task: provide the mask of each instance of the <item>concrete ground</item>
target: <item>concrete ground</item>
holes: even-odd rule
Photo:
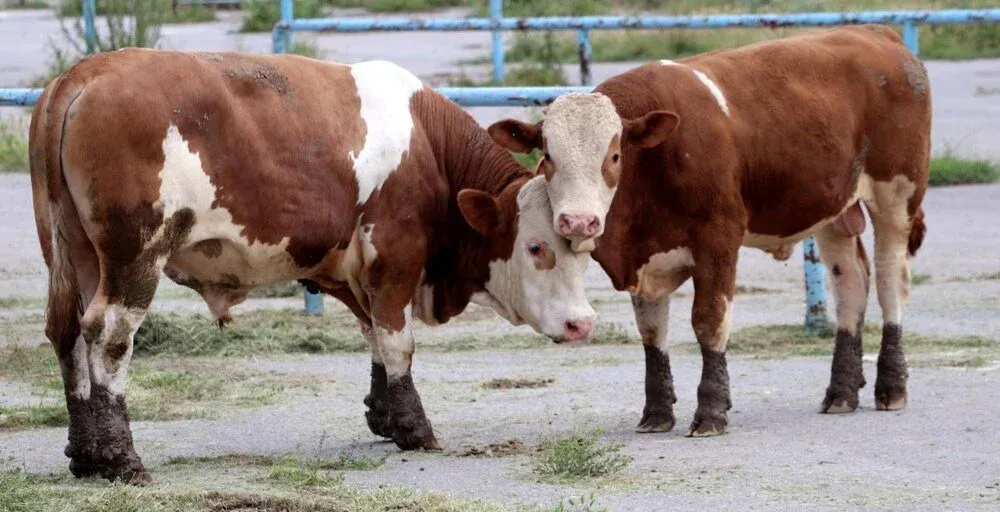
[[[851,415],[829,416],[816,413],[829,377],[829,359],[730,357],[733,400],[729,435],[697,440],[682,437],[693,415],[701,360],[683,346],[695,341],[690,326],[691,289],[688,283],[674,300],[670,340],[681,346],[672,357],[677,394],[677,428],[667,434],[633,434],[643,403],[643,358],[638,346],[553,346],[541,340],[535,349],[463,352],[420,352],[456,329],[472,333],[527,332],[498,320],[418,329],[414,375],[444,454],[402,453],[368,433],[362,414],[368,379],[368,358],[360,354],[232,359],[233,367],[326,381],[314,392],[293,393],[275,404],[211,419],[134,423],[137,448],[156,478],[161,464],[171,456],[253,453],[331,456],[346,451],[389,455],[386,465],[376,471],[347,473],[347,483],[368,487],[388,483],[511,504],[537,503],[549,506],[566,497],[594,492],[599,505],[614,510],[704,509],[709,507],[745,510],[996,510],[1000,505],[1000,437],[993,423],[999,416],[997,360],[977,368],[912,367],[909,409],[896,413],[874,412],[872,390],[875,373],[873,358],[866,356],[862,409]],[[914,285],[903,320],[909,332],[942,336],[977,335],[1000,344],[1000,280],[983,277],[1000,272],[999,185],[932,189],[925,200],[929,235],[912,268],[925,284]],[[0,182],[0,298],[13,306],[0,308],[0,345],[45,343],[38,325],[47,279],[35,236],[27,174],[2,174]],[[976,93],[1000,88],[1000,60],[929,64],[935,108],[934,144],[938,153],[951,146],[959,155],[1000,158],[1000,94]],[[546,439],[602,430],[602,440],[618,442],[634,460],[619,476],[606,480],[555,485],[537,482],[530,455],[496,458],[461,457],[469,449],[516,439],[532,446]],[[317,40],[333,59],[349,62],[370,58],[392,59],[426,78],[456,70],[455,62],[487,53],[486,34],[406,34],[322,35]],[[735,327],[800,323],[804,314],[801,253],[782,263],[759,251],[745,249],[741,254],[738,284],[765,289],[766,293],[736,296]],[[39,57],[57,25],[48,13],[0,13],[0,83],[14,86],[45,68]],[[63,427],[0,432],[0,466],[21,468],[34,473],[67,473]],[[228,18],[219,23],[165,28],[166,46],[187,49],[269,51],[269,36],[229,34],[238,23]],[[626,295],[614,291],[596,263],[587,274],[588,291],[603,321],[621,324],[633,336],[636,330]],[[487,390],[479,384],[494,377],[554,378],[555,384],[541,389]],[[207,311],[172,284],[164,285],[153,309]],[[39,399],[37,389],[0,379],[0,408]],[[524,109],[473,109],[483,124],[504,115],[527,116]],[[300,306],[299,298],[251,301],[239,309]],[[598,80],[630,65],[597,65]],[[867,317],[876,322],[880,316],[873,292]]]

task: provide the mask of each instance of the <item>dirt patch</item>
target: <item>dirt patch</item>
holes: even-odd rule
[[[512,439],[505,442],[490,444],[484,447],[473,447],[459,453],[459,456],[464,457],[487,458],[498,458],[526,454],[532,451],[520,439]]]
[[[485,382],[482,386],[487,389],[533,389],[547,387],[555,383],[555,378],[541,378],[537,379],[525,378],[518,378],[514,379],[508,378],[496,378]]]

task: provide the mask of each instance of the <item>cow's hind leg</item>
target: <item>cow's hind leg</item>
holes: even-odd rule
[[[897,177],[894,181],[878,183],[874,186],[875,201],[869,204],[875,234],[875,274],[878,297],[883,315],[882,341],[877,366],[877,375],[875,387],[875,402],[877,410],[899,410],[905,408],[907,401],[906,383],[908,374],[902,343],[902,302],[908,295],[910,272],[908,257],[914,253],[919,246],[924,232],[921,209],[910,204],[916,187],[903,177]]]
[[[93,417],[93,429],[88,447],[92,450],[85,458],[93,470],[109,480],[138,484],[150,483],[151,478],[134,449],[125,399],[126,376],[133,349],[133,338],[145,316],[159,280],[160,272],[153,264],[144,264],[140,262],[114,270],[103,269],[100,289],[84,314],[81,327],[87,344],[88,367],[90,380],[90,395],[82,406],[89,408]]]
[[[666,343],[669,312],[670,295],[666,294],[658,299],[650,301],[638,295],[632,295],[632,303],[645,354],[646,373],[645,378],[645,404],[640,422],[636,429],[638,433],[668,432],[675,426],[673,406],[676,400]]]
[[[863,246],[858,236],[846,236],[835,229],[832,223],[815,234],[821,257],[831,276],[836,302],[837,329],[830,383],[821,407],[821,413],[843,413],[855,411],[859,405],[858,390],[866,384],[862,370],[862,332],[867,301],[870,271]]]
[[[84,309],[90,304],[97,291],[99,280],[99,268],[96,254],[89,242],[83,236],[82,230],[61,232],[54,247],[57,254],[51,261],[46,333],[56,352],[63,380],[68,413],[68,442],[63,453],[71,459],[70,470],[77,477],[91,476],[100,472],[91,457],[94,452],[95,419],[88,401],[91,395],[91,387],[87,344],[81,331],[81,322]]]

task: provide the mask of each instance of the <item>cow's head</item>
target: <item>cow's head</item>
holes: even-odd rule
[[[489,133],[493,139],[508,150],[519,153],[526,153],[538,148],[544,153],[539,170],[545,175],[553,211],[553,221],[556,231],[573,242],[575,249],[593,248],[587,242],[603,233],[605,219],[618,184],[623,164],[623,146],[634,145],[647,148],[656,146],[674,131],[679,121],[677,114],[657,110],[637,119],[622,119],[608,97],[598,93],[572,93],[560,97],[551,104],[543,121],[533,124],[510,119],[500,121],[490,126]]]
[[[537,177],[525,182],[515,194],[511,191],[496,198],[482,191],[467,189],[458,194],[459,208],[467,223],[487,240],[490,246],[489,276],[484,291],[473,296],[473,301],[491,307],[513,324],[527,323],[537,331],[548,336],[557,342],[581,340],[588,338],[597,316],[585,297],[583,279],[590,255],[571,252],[568,242],[554,231],[551,224],[552,211],[543,178]]]

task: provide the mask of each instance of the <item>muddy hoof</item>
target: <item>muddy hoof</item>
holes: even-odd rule
[[[661,412],[657,413],[645,413],[636,429],[636,433],[653,433],[668,432],[672,430],[675,425],[675,419],[672,412]]]
[[[72,457],[68,468],[75,478],[83,478],[90,477],[100,473],[100,468],[92,462],[89,458],[81,457]]]
[[[825,398],[821,406],[820,412],[828,414],[841,414],[854,412],[859,406],[858,392],[841,389],[828,388]]]
[[[413,415],[409,415],[396,418],[392,427],[392,438],[399,448],[403,450],[407,450],[424,449],[430,451],[440,451],[441,447],[434,435],[429,420]]]
[[[727,426],[728,422],[725,413],[696,413],[695,418],[690,427],[686,437],[710,437],[725,434],[727,430]]]
[[[120,482],[138,486],[144,486],[150,484],[153,480],[150,474],[143,466],[141,462],[137,458],[118,464],[114,464],[101,468],[101,476],[112,482]]]
[[[888,394],[882,395],[876,394],[875,401],[877,410],[884,411],[896,411],[905,409],[907,404],[907,395],[903,393],[901,394]]]

